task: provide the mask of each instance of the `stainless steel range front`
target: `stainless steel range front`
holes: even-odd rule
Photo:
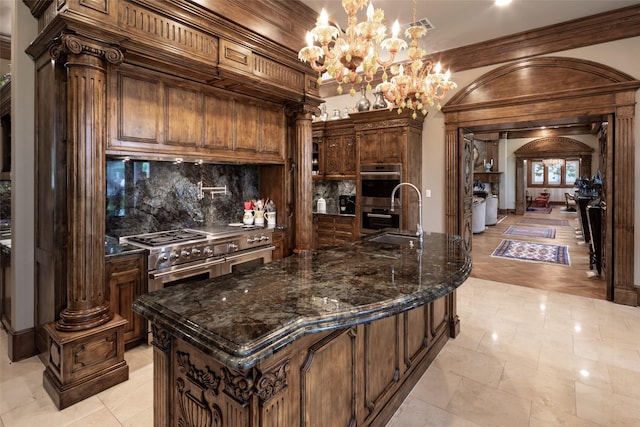
[[[198,229],[190,229],[174,230],[123,237],[120,241],[148,249],[148,291],[152,292],[170,286],[189,281],[208,279],[271,262],[274,247],[271,243],[273,231],[269,229],[221,226]],[[149,324],[148,339],[151,343],[152,333]]]
[[[222,226],[197,229],[174,230],[123,237],[122,241],[148,249],[148,291],[153,291],[188,281],[212,278],[251,266],[271,262],[274,247],[271,243],[272,233],[270,229]]]

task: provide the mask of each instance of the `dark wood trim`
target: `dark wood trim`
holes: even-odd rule
[[[461,133],[457,143],[450,143],[451,128],[475,130],[506,129],[501,126],[527,127],[534,123],[540,125],[552,121],[585,116],[599,117],[602,122],[614,120],[613,139],[605,148],[613,150],[608,155],[608,159],[616,159],[614,169],[612,162],[608,162],[605,177],[609,189],[604,200],[608,207],[607,216],[612,226],[612,232],[606,236],[605,248],[615,242],[615,248],[611,256],[611,268],[604,272],[607,286],[611,287],[613,300],[618,303],[634,306],[638,305],[638,296],[634,281],[634,207],[632,202],[634,191],[634,162],[635,140],[633,132],[635,125],[635,94],[640,85],[640,81],[605,65],[569,58],[544,57],[529,59],[493,70],[482,76],[455,95],[443,109],[447,131],[446,149],[447,165],[454,168],[457,176],[461,179],[468,175],[464,162],[451,164],[455,152],[463,150],[465,142]],[[460,205],[467,195],[461,190],[447,192],[447,206]],[[464,228],[453,221],[446,221],[447,233],[464,234]],[[562,74],[565,85],[558,91],[554,83],[558,74]],[[516,161],[517,179],[522,179],[522,159]],[[516,188],[516,205],[523,197],[523,191]],[[466,215],[472,208],[465,203],[462,215]],[[526,81],[526,85],[509,84],[515,80]]]
[[[0,59],[9,60],[11,59],[11,36],[6,34],[1,34],[0,32]]]
[[[495,39],[427,55],[424,59],[435,62],[439,61],[454,74],[451,80],[455,81],[455,73],[462,71],[563,51],[591,45],[640,36],[640,4],[560,23]],[[321,85],[320,92],[321,97],[336,96],[337,85],[334,81]],[[381,81],[382,71],[379,71],[374,78],[373,86]]]
[[[17,331],[13,330],[10,323],[3,316],[2,323],[3,327],[6,329],[8,342],[8,357],[13,362],[17,362],[28,358],[34,356],[38,353],[35,344],[35,327]]]

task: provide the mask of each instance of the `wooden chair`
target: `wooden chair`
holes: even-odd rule
[[[565,191],[566,211],[570,211],[575,212],[576,210],[577,203],[576,202],[575,196]]]

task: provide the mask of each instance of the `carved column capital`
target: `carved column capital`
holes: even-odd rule
[[[73,54],[77,55],[84,54],[95,56],[105,60],[114,65],[120,65],[124,59],[124,53],[118,48],[113,46],[107,45],[79,36],[72,34],[63,34],[54,40],[49,48],[50,57],[57,61],[64,55]]]
[[[172,338],[170,334],[165,330],[160,328],[153,324],[152,325],[152,329],[153,339],[151,343],[153,346],[157,348],[163,352],[168,353],[171,347]]]

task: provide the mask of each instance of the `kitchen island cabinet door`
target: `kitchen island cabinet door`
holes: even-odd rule
[[[107,291],[112,310],[127,320],[124,333],[125,350],[133,347],[146,340],[146,321],[139,315],[133,312],[132,305],[134,300],[147,291],[147,283],[146,253],[137,253],[135,254],[108,256],[106,262]]]

